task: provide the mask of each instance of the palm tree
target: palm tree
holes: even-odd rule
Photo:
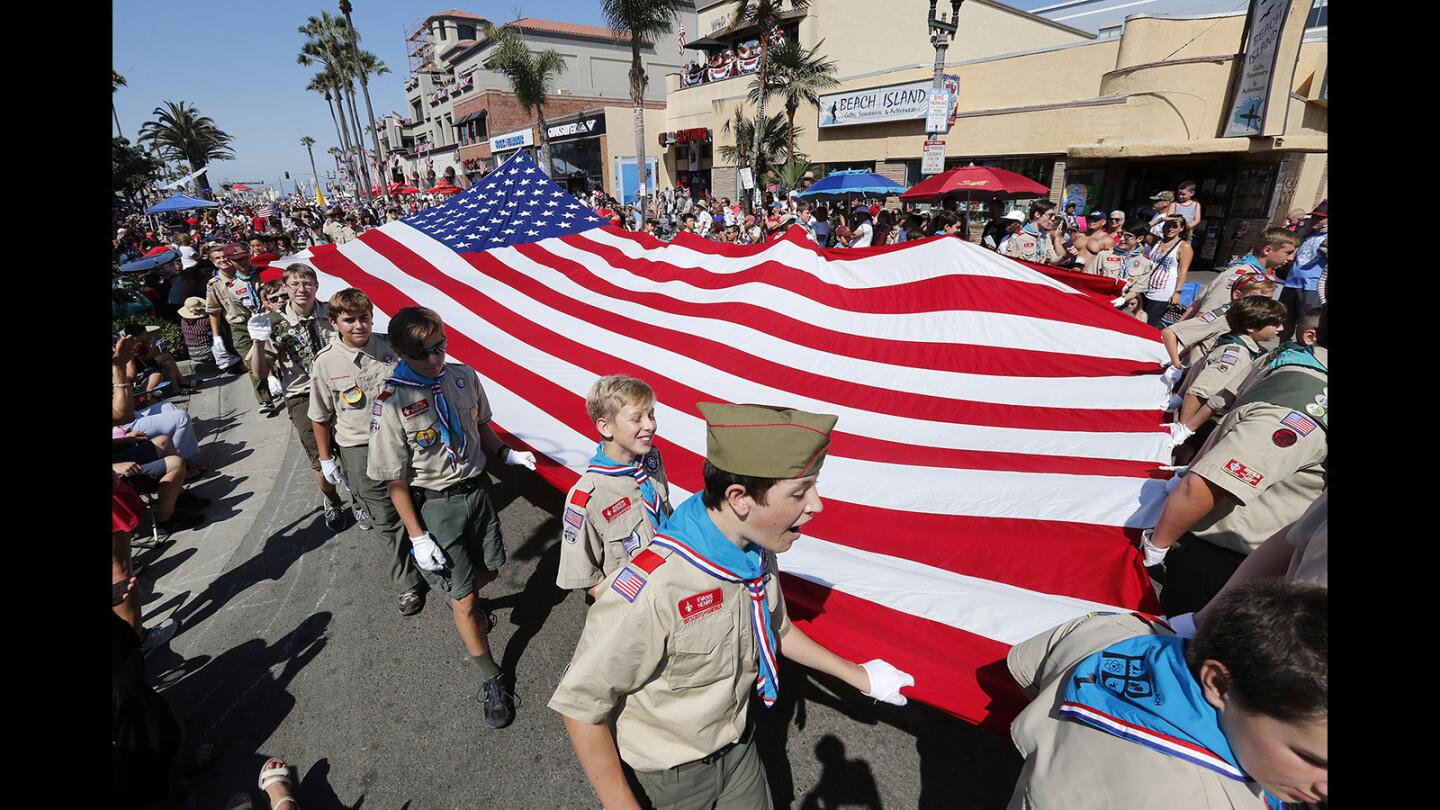
[[[360,77],[372,75],[383,75],[391,72],[387,65],[373,53],[365,50],[358,50],[353,53],[348,49],[342,54],[341,65],[345,72],[346,80],[351,83],[352,113],[356,126],[358,147],[363,156],[366,151],[365,140],[361,133],[367,130],[358,117],[358,108],[352,100],[356,97],[352,86],[358,78],[363,89],[367,82]],[[381,174],[380,181],[383,185],[383,172],[379,170],[381,154],[377,151],[375,156],[377,173]],[[371,144],[378,146],[378,133],[371,133]],[[362,160],[368,176],[369,160]],[[359,58],[358,65],[355,58],[357,54]],[[374,115],[367,108],[367,114]]]
[[[812,170],[812,164],[803,157],[796,157],[792,156],[784,164],[779,166],[772,172],[780,192],[784,194],[790,191],[798,189],[802,186],[805,175]]]
[[[745,116],[743,107],[737,106],[732,119],[727,121],[722,128],[722,134],[734,134],[735,145],[720,145],[717,150],[720,158],[737,165],[752,167],[757,188],[762,185],[766,173],[779,164],[778,158],[792,139],[791,132],[792,126],[779,114],[756,120],[762,121],[757,134],[755,122]],[[759,143],[758,155],[750,150]]]
[[[331,146],[327,151],[327,154],[331,155],[335,162],[337,173],[343,174],[343,170],[341,166],[341,160],[344,154],[340,148]]]
[[[768,95],[780,95],[784,100],[787,120],[792,124],[792,138],[787,148],[787,160],[794,159],[793,122],[800,105],[804,103],[819,108],[819,91],[838,85],[835,64],[818,55],[823,39],[808,51],[795,40],[785,40],[771,50],[767,75]],[[751,85],[747,100],[759,106],[760,84],[758,77]]]
[[[369,193],[368,173],[364,169],[363,148],[357,124],[353,139],[349,137],[353,116],[347,116],[344,100],[348,99],[352,112],[355,107],[354,89],[347,66],[353,61],[347,56],[348,27],[343,18],[336,17],[323,10],[319,17],[312,16],[296,31],[307,38],[296,58],[297,63],[306,66],[321,64],[333,79],[333,86],[337,88],[336,99],[341,119],[346,123],[342,130],[342,145],[348,154],[354,142],[359,148],[355,167],[358,185],[365,193]]]
[[[617,40],[629,36],[632,60],[629,73],[631,98],[633,105],[634,126],[639,182],[644,189],[651,189],[647,160],[644,120],[644,96],[648,80],[641,58],[641,44],[644,39],[653,39],[672,30],[672,23],[678,19],[676,3],[671,0],[602,0],[602,11],[611,28],[616,30]],[[644,200],[643,194],[638,203],[643,206]]]
[[[316,143],[315,139],[309,136],[302,136],[300,143],[306,148],[312,168],[312,176],[316,178],[318,184],[318,172],[315,166],[312,147]]]
[[[149,142],[155,146],[163,158],[187,163],[191,173],[215,160],[233,160],[235,155],[228,145],[234,138],[218,128],[213,120],[200,114],[197,108],[184,102],[165,101],[165,108],[157,107],[151,113],[157,118],[142,125],[139,142]],[[202,189],[200,178],[194,180],[197,193]]]
[[[333,84],[331,80],[331,74],[327,71],[320,71],[305,88],[310,91],[322,94],[327,103],[336,131],[337,141],[345,143],[336,113],[332,94]],[[337,163],[337,172],[339,167]]]
[[[759,54],[758,77],[759,87],[770,87],[767,76],[771,32],[779,26],[783,7],[787,0],[737,0],[737,4],[731,27],[736,28],[746,25],[759,26]],[[749,154],[761,154],[761,128],[754,128],[754,138]],[[761,94],[756,104],[756,121],[765,121],[764,110],[767,94]],[[808,9],[811,0],[788,0],[792,10],[802,11]],[[752,198],[757,204],[760,198],[759,170],[752,166],[752,173],[755,177],[755,188]]]
[[[498,28],[488,22],[484,22],[482,28],[485,38],[496,45],[484,62],[485,69],[498,70],[507,76],[518,104],[527,115],[534,114],[537,118],[541,151],[544,156],[544,167],[548,175],[554,176],[552,155],[548,145],[548,137],[543,108],[548,99],[550,80],[565,70],[565,64],[559,53],[552,49],[532,54],[518,30],[507,26]]]
[[[117,135],[123,136],[123,135],[114,103],[113,98],[114,93],[122,86],[127,86],[127,82],[125,78],[112,68],[112,114],[114,117]]]

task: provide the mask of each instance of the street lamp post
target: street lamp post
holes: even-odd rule
[[[367,110],[368,122],[372,142],[375,148],[377,169],[380,174],[380,191],[388,205],[390,198],[382,167],[386,166],[386,156],[380,143],[375,124],[373,109],[368,91],[368,82],[367,73],[359,58],[356,32],[351,17],[353,7],[350,0],[339,0],[339,7],[346,20],[352,55],[360,80]],[[361,166],[368,173],[368,169],[363,156],[363,144],[361,144]]]
[[[951,13],[948,19],[942,14],[936,15],[937,0],[930,0],[929,5],[928,23],[931,36],[931,41],[936,53],[932,86],[932,94],[943,89],[943,77],[946,52],[951,40],[957,32],[958,12],[964,0],[950,0]],[[944,131],[927,131],[927,139],[938,139]]]

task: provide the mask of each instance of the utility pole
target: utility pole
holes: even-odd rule
[[[943,78],[946,52],[951,40],[957,32],[958,12],[964,0],[950,0],[951,12],[948,21],[943,14],[937,16],[936,10],[937,0],[930,0],[929,5],[928,24],[931,35],[931,41],[936,51],[931,98],[944,90]],[[927,140],[937,140],[946,132],[945,128],[937,129],[934,120],[927,120]]]
[[[350,0],[339,0],[339,7],[347,22],[351,51],[359,76],[367,111],[369,129],[376,156],[376,163],[381,193],[387,204],[391,201],[384,175],[383,168],[386,164],[386,156],[381,145],[376,128],[372,105],[368,90],[368,81],[367,72],[360,62],[357,42],[358,36],[351,17],[353,7]],[[362,143],[362,167],[368,172],[368,165],[364,159]]]

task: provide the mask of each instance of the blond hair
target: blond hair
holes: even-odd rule
[[[318,283],[318,278],[315,270],[307,264],[301,263],[295,263],[286,267],[282,277],[284,281],[289,281],[292,277],[301,276]]]
[[[599,378],[592,386],[586,397],[587,413],[593,423],[601,419],[612,420],[626,405],[646,405],[655,401],[654,391],[648,384],[636,378],[623,375],[610,375]]]

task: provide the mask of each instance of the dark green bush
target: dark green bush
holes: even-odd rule
[[[129,318],[112,320],[112,332],[118,334],[122,333],[125,324],[132,322],[147,326],[152,325],[159,325],[164,342],[160,347],[171,354],[177,361],[190,360],[184,337],[180,329],[179,324],[152,316],[140,316]]]

